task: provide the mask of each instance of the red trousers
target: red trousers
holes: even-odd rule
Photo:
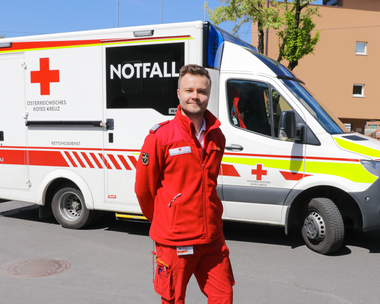
[[[161,297],[163,304],[174,304],[185,303],[185,297],[187,285],[193,273],[201,290],[208,298],[208,304],[228,304],[233,303],[233,292],[232,287],[235,283],[229,257],[229,250],[225,243],[224,236],[209,244],[193,246],[193,254],[185,255],[177,255],[177,247],[173,246],[167,246],[156,243],[157,257],[156,259],[157,265],[154,283],[155,290]]]

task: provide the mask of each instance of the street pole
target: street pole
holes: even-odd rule
[[[117,27],[119,27],[119,0],[117,0]]]
[[[267,27],[266,31],[266,35],[265,46],[265,55],[268,56],[268,47],[269,31]],[[269,8],[269,0],[267,0],[267,8]],[[251,40],[252,42],[252,37]]]
[[[163,22],[163,0],[161,0],[161,25]]]
[[[206,20],[206,0],[204,0],[204,23]]]

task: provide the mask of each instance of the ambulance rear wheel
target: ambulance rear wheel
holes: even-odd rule
[[[302,236],[307,246],[312,250],[322,254],[328,254],[338,250],[342,246],[344,238],[344,225],[341,213],[333,201],[327,198],[314,198],[309,202],[302,229]]]
[[[53,198],[52,203],[52,211],[56,220],[65,228],[78,229],[83,228],[91,223],[94,217],[94,212],[86,208],[84,198],[80,190],[70,187],[65,187],[57,191]]]

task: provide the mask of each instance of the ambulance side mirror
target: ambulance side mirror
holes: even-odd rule
[[[281,140],[294,140],[297,142],[303,142],[304,133],[305,125],[301,124],[296,125],[296,120],[295,113],[292,111],[283,111],[280,116],[279,127],[279,133],[278,135]]]

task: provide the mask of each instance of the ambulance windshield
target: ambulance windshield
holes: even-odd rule
[[[272,59],[252,50],[247,50],[254,55],[269,67],[292,93],[300,102],[314,117],[328,133],[333,134],[339,134],[349,132],[349,131],[341,121],[330,111],[319,102],[314,95],[310,94],[304,86],[302,81],[296,78],[293,73],[286,68],[281,64]]]
[[[317,101],[316,97],[309,93],[305,87],[298,82],[294,80],[286,79],[280,79],[284,84],[300,102],[314,117],[322,126],[328,133],[333,134],[338,134],[345,133],[350,132],[341,121],[329,110]]]

